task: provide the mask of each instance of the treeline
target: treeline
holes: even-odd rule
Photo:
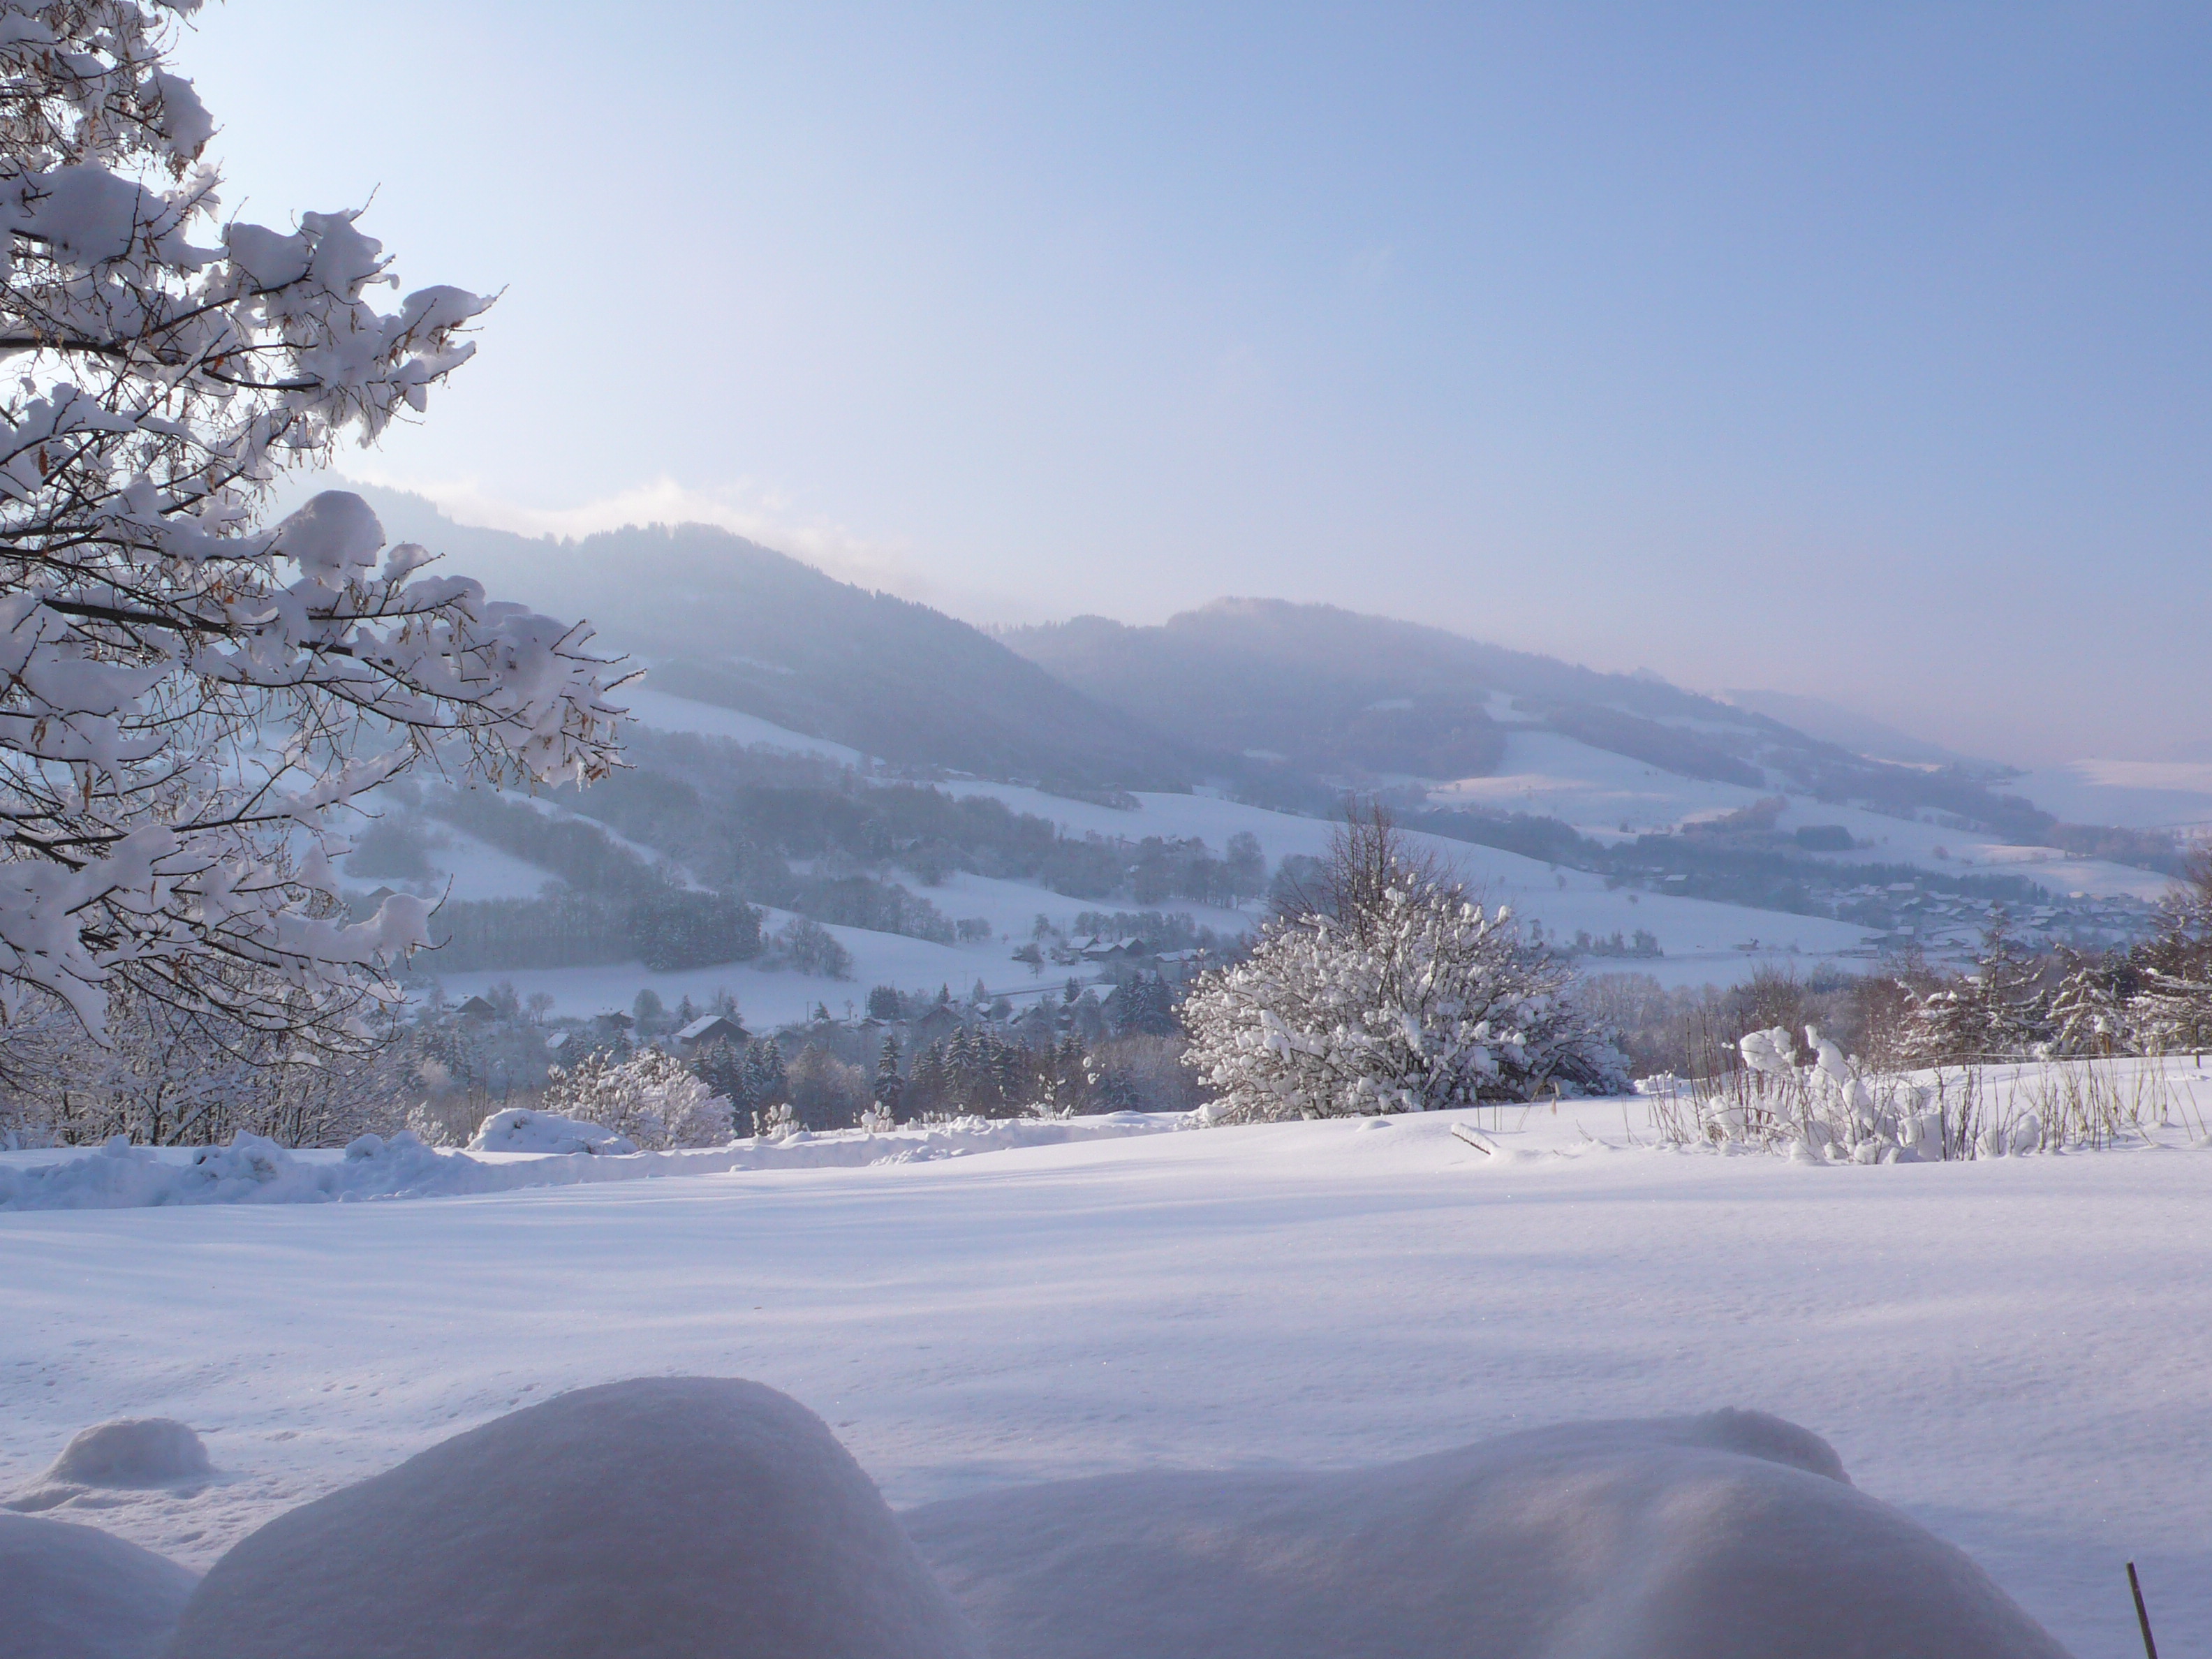
[[[1812,838],[1776,831],[1771,814],[1750,807],[1711,824],[1690,826],[1680,833],[1645,833],[1612,846],[1599,842],[1555,819],[1522,814],[1491,814],[1460,810],[1407,810],[1400,816],[1406,827],[1602,876],[1614,884],[1653,886],[1672,876],[1664,890],[1672,896],[1703,898],[1792,914],[1850,917],[1827,895],[1838,886],[1913,881],[1924,890],[2022,905],[2044,902],[2049,896],[2033,881],[2020,876],[1956,874],[1896,863],[1831,863],[1808,856]]]
[[[1267,860],[1255,837],[1237,834],[1218,854],[1198,838],[1070,836],[1045,817],[1016,811],[991,796],[961,796],[921,783],[872,781],[833,763],[693,738],[641,732],[635,768],[562,799],[560,812],[489,792],[430,788],[410,797],[417,811],[554,874],[566,890],[537,898],[449,902],[438,912],[437,936],[448,941],[428,966],[441,972],[501,967],[585,965],[641,957],[653,968],[745,959],[764,948],[757,905],[785,908],[816,923],[895,933],[946,945],[993,935],[986,918],[956,918],[894,877],[902,872],[927,888],[957,871],[1030,881],[1072,897],[1233,905],[1264,890]],[[372,863],[395,874],[429,868],[418,823],[395,817],[374,826]],[[1186,948],[1158,912],[1141,912],[1154,949]]]
[[[444,974],[528,964],[534,967],[582,966],[636,960],[653,971],[683,969],[748,959],[760,954],[763,945],[761,912],[728,896],[663,887],[624,898],[592,893],[556,892],[536,898],[447,902],[434,914],[431,931],[440,947],[422,965]]]
[[[1939,973],[1911,952],[1863,976],[1828,969],[1804,979],[1769,968],[1734,988],[1669,989],[1643,974],[1601,975],[1586,981],[1585,999],[1619,1034],[1619,1042],[1638,1075],[1713,1076],[1736,1066],[1736,1042],[1747,1032],[1782,1028],[1798,1036],[1811,1024],[1872,1067],[1897,1070],[2010,1060],[2204,1053],[2212,1049],[2212,859],[2200,857],[2191,867],[2191,883],[2166,902],[2160,934],[2121,951],[2090,954],[2063,947],[2034,953],[2013,940],[2002,911],[1992,917],[1972,967],[1961,973]]]

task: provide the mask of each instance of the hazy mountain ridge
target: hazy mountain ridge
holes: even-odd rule
[[[1784,787],[1825,799],[1860,801],[1892,811],[1938,811],[2009,834],[2036,835],[2050,827],[2050,816],[1989,788],[1984,776],[1960,765],[1931,769],[1874,760],[1767,716],[1642,674],[1609,673],[1465,638],[1438,629],[1316,605],[1244,598],[1223,599],[1146,628],[1095,617],[1000,630],[998,637],[1089,696],[1158,726],[1172,717],[1194,742],[1280,756],[1285,764],[1348,781],[1392,771],[1437,779],[1484,775],[1500,763],[1510,725],[1532,725],[1676,774],[1754,788]]]
[[[420,496],[356,485],[380,514],[392,540],[416,539],[501,596],[520,599],[557,616],[589,617],[604,643],[640,657],[657,690],[750,713],[793,732],[828,738],[893,763],[1091,787],[1187,788],[1204,768],[1199,757],[1125,713],[1100,706],[977,629],[921,604],[838,581],[799,561],[711,526],[632,526],[567,542],[454,525]]]
[[[1800,793],[1908,816],[1933,811],[2015,840],[2048,837],[2053,817],[1992,787],[1984,770],[1877,761],[1757,711],[1680,689],[1652,675],[1605,672],[1415,623],[1273,599],[1225,599],[1147,627],[1086,615],[1065,623],[985,631],[923,605],[839,581],[796,559],[709,526],[634,526],[566,542],[454,524],[422,497],[362,487],[393,538],[419,540],[497,592],[596,623],[605,642],[639,656],[658,690],[741,711],[897,763],[1070,787],[1182,789],[1211,779],[1253,803],[1326,812],[1346,787],[1491,775],[1504,763],[1512,729],[1546,730],[1683,777]]]

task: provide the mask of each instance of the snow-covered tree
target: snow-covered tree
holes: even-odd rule
[[[599,1054],[587,1055],[570,1069],[554,1068],[544,1094],[545,1113],[602,1125],[647,1149],[708,1146],[726,1140],[732,1133],[732,1103],[714,1096],[706,1084],[676,1057],[649,1048],[619,1063]]]
[[[1974,971],[1932,991],[1917,1007],[1905,1048],[1912,1064],[1929,1066],[2027,1054],[2048,1037],[2045,1000],[2038,981],[2038,964],[2011,939],[2006,914],[1997,909],[1986,925]]]
[[[902,1059],[897,1035],[894,1032],[887,1035],[880,1050],[872,1090],[872,1097],[878,1110],[888,1122],[896,1122],[905,1084],[901,1071]]]
[[[1330,904],[1268,923],[1247,960],[1201,977],[1182,1006],[1191,1042],[1184,1059],[1218,1094],[1216,1120],[1232,1122],[1437,1109],[1498,1099],[1528,1099],[1555,1085],[1566,1093],[1605,1091],[1628,1086],[1621,1057],[1571,997],[1572,971],[1523,940],[1507,908],[1487,912],[1455,882],[1395,854],[1391,827],[1379,814],[1340,833],[1325,884]]]
[[[102,1041],[57,1005],[41,1019],[18,1018],[8,1030],[9,1056],[19,1077],[0,1109],[0,1145],[11,1129],[26,1144],[91,1144],[120,1133],[142,1145],[210,1145],[242,1131],[295,1146],[340,1144],[367,1130],[391,1132],[410,1080],[405,1045],[394,1042],[355,1053],[299,1054],[288,1049],[283,1036],[258,1033],[203,1017],[123,988],[110,996]]]
[[[2130,1050],[2151,1055],[2202,1052],[2212,1048],[2212,970],[2211,963],[2193,970],[2185,967],[2172,972],[2146,966],[2138,972],[2136,989],[2125,1006],[2125,1023]]]
[[[290,229],[223,218],[216,172],[200,160],[213,123],[167,53],[195,0],[0,0],[0,343],[14,370],[0,400],[0,1016],[15,1021],[59,1003],[95,1032],[115,988],[251,1030],[343,1046],[383,961],[426,940],[422,902],[397,896],[361,922],[338,910],[329,860],[343,849],[347,807],[413,763],[435,754],[449,775],[514,783],[599,776],[612,764],[620,721],[587,632],[489,599],[473,580],[428,573],[422,547],[392,546],[357,495],[325,492],[277,525],[264,523],[270,488],[287,468],[327,460],[342,440],[373,441],[472,354],[463,331],[489,302],[453,287],[423,287],[380,309],[374,292],[396,284],[389,260],[349,210],[303,213]]]
[[[2128,1006],[2130,985],[2141,976],[2122,963],[2106,957],[2090,957],[2062,947],[2057,954],[2058,982],[2051,996],[2045,1019],[2050,1051],[2060,1056],[2099,1056],[2130,1052],[2132,1042]]]

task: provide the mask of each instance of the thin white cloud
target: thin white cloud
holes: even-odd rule
[[[422,495],[457,524],[538,537],[574,538],[629,526],[689,523],[712,525],[803,561],[842,580],[918,601],[976,622],[1008,623],[1042,620],[1042,612],[1003,593],[945,580],[921,567],[902,542],[872,540],[822,515],[806,516],[789,497],[746,479],[720,489],[702,489],[666,476],[571,507],[555,508],[526,506],[487,492],[477,479],[431,480],[356,464],[343,469],[356,481]]]

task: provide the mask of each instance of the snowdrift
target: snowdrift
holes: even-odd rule
[[[339,1154],[290,1152],[270,1139],[241,1133],[228,1146],[178,1151],[134,1146],[119,1136],[98,1150],[27,1167],[0,1164],[0,1211],[120,1208],[216,1203],[303,1203],[476,1194],[529,1188],[759,1170],[843,1167],[921,1161],[1016,1148],[1164,1132],[1188,1126],[1185,1115],[1124,1112],[1097,1117],[1062,1120],[966,1120],[874,1133],[854,1129],[735,1141],[723,1147],[660,1152],[572,1152],[492,1160],[428,1147],[410,1133],[361,1137]]]
[[[484,1120],[468,1147],[472,1152],[501,1152],[520,1153],[619,1155],[636,1152],[636,1144],[601,1126],[527,1109],[510,1108],[494,1113]]]
[[[203,1443],[191,1427],[173,1419],[118,1419],[89,1427],[74,1437],[60,1455],[26,1490],[6,1500],[1,1508],[27,1513],[58,1507],[89,1492],[164,1488],[183,1490],[203,1487],[215,1477]]]
[[[1520,1435],[1389,1467],[1343,1473],[1151,1473],[1051,1484],[930,1505],[904,1516],[909,1534],[1003,1659],[2060,1659],[2063,1650],[1960,1552],[1850,1485],[1832,1449],[1808,1431],[1759,1413],[1723,1411],[1697,1418],[1579,1425]]]
[[[10,1659],[155,1659],[197,1583],[195,1575],[163,1557],[90,1527],[0,1512],[0,1652]]]
[[[183,1604],[168,1659],[642,1659],[673,1655],[775,1659],[2064,1659],[2063,1650],[1961,1553],[1851,1486],[1832,1448],[1805,1430],[1757,1412],[1583,1425],[1524,1433],[1392,1466],[1347,1472],[1159,1472],[1047,1484],[933,1504],[896,1517],[824,1423],[787,1396],[753,1382],[654,1377],[581,1389],[452,1437],[393,1469],[278,1516],[236,1545],[184,1601],[189,1573],[82,1527],[0,1534],[0,1567],[20,1564],[34,1606],[110,1645],[52,1650],[123,1655]]]
[[[557,1656],[757,1659],[981,1659],[982,1650],[866,1475],[819,1419],[786,1396],[757,1383],[714,1378],[642,1379],[579,1390],[449,1439],[392,1470],[277,1517],[222,1558],[185,1608],[172,1659],[341,1659],[372,1655],[408,1659],[556,1659]]]

